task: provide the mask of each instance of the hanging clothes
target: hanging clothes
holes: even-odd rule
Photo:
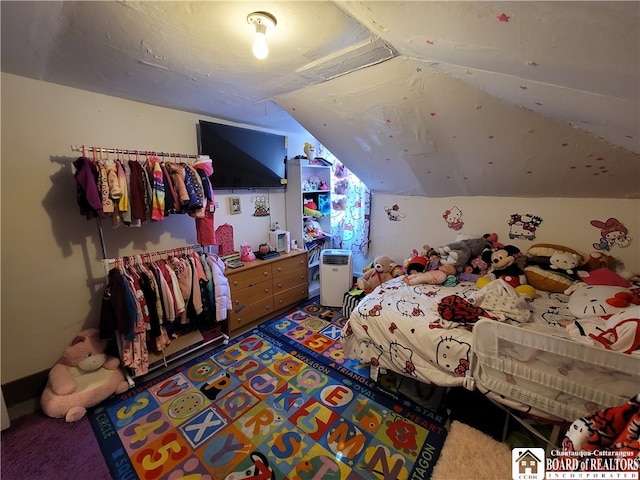
[[[200,155],[192,165],[186,162],[164,161],[154,154],[146,153],[144,159],[139,161],[137,151],[135,160],[130,157],[126,160],[120,158],[120,151],[116,150],[114,159],[102,158],[91,160],[83,155],[74,162],[78,193],[77,195],[81,213],[89,218],[111,218],[111,223],[114,228],[123,225],[130,227],[140,227],[149,222],[163,221],[167,216],[174,214],[187,214],[194,219],[198,244],[205,246],[216,245],[215,227],[214,223],[215,201],[213,185],[211,178],[214,172],[212,159],[205,155]]]
[[[162,352],[174,338],[197,327],[204,329],[213,328],[218,320],[224,320],[231,305],[228,281],[224,275],[224,264],[218,255],[193,252],[154,260],[152,254],[144,254],[135,260],[125,259],[108,272],[108,282],[103,295],[99,327],[102,339],[116,335],[120,338],[122,363],[137,376],[147,373],[149,365],[148,352]]]
[[[214,222],[215,201],[213,187],[209,179],[213,174],[214,171],[211,159],[207,156],[200,156],[194,164],[194,168],[199,175],[202,182],[204,194],[210,208],[205,208],[202,216],[196,219],[196,228],[197,240],[199,244],[205,246],[216,245]]]
[[[98,217],[105,218],[106,216],[102,208],[102,200],[97,186],[99,177],[99,172],[95,165],[89,158],[82,156],[75,160],[73,164],[75,170],[74,175],[77,185],[77,202],[80,209],[80,213],[88,219],[92,219]]]

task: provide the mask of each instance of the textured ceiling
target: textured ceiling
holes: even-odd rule
[[[357,2],[154,2],[146,1],[52,2],[2,1],[2,71],[36,79],[293,134],[310,132],[376,192],[437,197],[467,195],[640,198],[640,4],[636,2],[524,2],[391,1]],[[267,10],[278,18],[277,28],[267,36],[270,56],[262,63],[251,55],[252,31],[245,18],[253,10]]]

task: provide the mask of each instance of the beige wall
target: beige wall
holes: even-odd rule
[[[195,124],[203,117],[9,75],[2,73],[1,242],[1,380],[3,384],[50,368],[73,336],[82,328],[97,326],[105,272],[100,260],[102,256],[96,223],[80,216],[76,202],[75,183],[69,165],[79,154],[71,151],[72,144],[187,153],[197,153]],[[587,221],[593,218],[617,217],[628,226],[634,239],[640,238],[639,201],[568,200],[564,199],[466,198],[432,199],[420,197],[377,196],[373,197],[371,252],[402,258],[412,249],[427,243],[435,245],[451,242],[456,234],[443,223],[441,212],[455,204],[463,211],[464,233],[498,232],[503,242],[507,237],[506,216],[517,211],[531,212],[545,218],[537,240],[561,242],[578,249],[585,249],[599,237]],[[139,229],[104,227],[108,256],[112,257],[175,247],[196,242],[194,222],[190,217],[174,215],[162,222],[146,225]],[[236,244],[267,241],[269,222],[278,221],[284,226],[284,194],[270,192],[271,217],[252,217],[253,192],[234,192],[241,197],[243,214],[228,215],[227,195],[217,194],[216,224],[229,223],[234,225]],[[636,242],[629,248],[612,252],[638,271],[638,248]],[[399,222],[389,222],[383,208],[397,203],[406,216]],[[301,154],[303,142],[313,138],[290,138],[289,156]],[[528,243],[513,241],[524,249]]]
[[[96,221],[89,221],[80,215],[76,202],[75,181],[69,165],[80,155],[71,151],[71,145],[88,145],[193,154],[197,153],[196,126],[198,119],[214,119],[129,101],[2,73],[2,148],[1,152],[2,226],[1,383],[5,383],[50,368],[76,333],[83,328],[97,325],[105,272],[101,262],[102,255]],[[114,257],[196,243],[195,222],[189,216],[173,215],[160,222],[145,225],[141,228],[111,228],[108,222],[103,223],[108,257]],[[236,244],[251,243],[255,245],[267,240],[270,222],[277,221],[284,226],[284,193],[272,190],[269,194],[271,217],[253,217],[252,209],[255,192],[239,190],[232,194],[241,197],[242,214],[230,216],[226,193],[217,195],[216,225],[227,223],[233,224]]]

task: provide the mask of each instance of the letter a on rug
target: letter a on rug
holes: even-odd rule
[[[118,480],[138,478],[148,480],[187,478],[219,480],[250,477],[256,479],[342,480],[397,479],[429,479],[446,437],[446,431],[442,423],[432,420],[434,414],[350,371],[347,375],[310,356],[294,344],[261,329],[255,329],[176,368],[107,401],[88,414],[112,477]]]

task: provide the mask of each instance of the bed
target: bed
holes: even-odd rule
[[[461,282],[451,288],[440,285],[407,285],[400,276],[379,286],[361,300],[351,313],[342,331],[341,342],[347,356],[369,366],[371,379],[377,380],[380,373],[388,370],[437,386],[476,389],[499,403],[543,418],[570,421],[602,408],[622,404],[640,391],[640,351],[636,349],[627,353],[604,348],[588,335],[589,318],[577,318],[569,307],[570,295],[537,290],[533,301],[521,298],[504,309],[484,300],[488,297],[486,290],[504,282],[497,280],[479,290],[473,282]],[[450,317],[451,309],[445,309],[452,299],[461,305],[463,320]],[[631,304],[626,316],[639,317],[640,306]],[[475,318],[468,314],[483,305],[487,307]],[[500,292],[509,286],[499,285]]]

